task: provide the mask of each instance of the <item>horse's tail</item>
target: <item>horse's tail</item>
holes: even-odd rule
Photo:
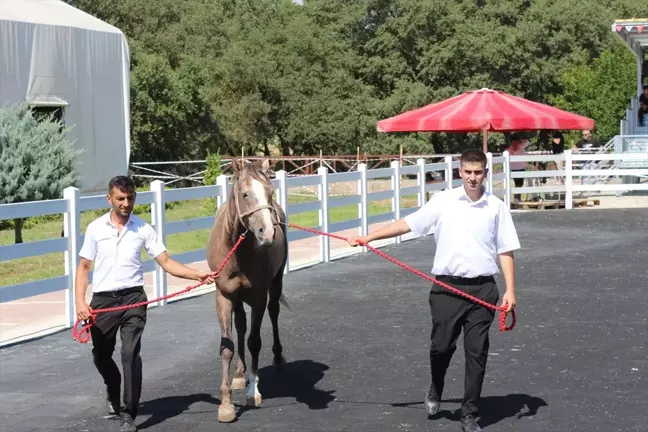
[[[290,311],[292,311],[291,303],[288,300],[286,296],[282,293],[279,299],[279,302],[283,305]]]

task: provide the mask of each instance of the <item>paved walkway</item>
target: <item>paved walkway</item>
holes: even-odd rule
[[[260,385],[265,404],[260,409],[244,410],[244,392],[233,393],[240,410],[239,421],[228,426],[217,423],[220,378],[219,333],[212,293],[151,310],[143,343],[144,381],[141,414],[137,421],[142,430],[154,432],[265,431],[276,432],[460,431],[457,415],[463,390],[464,355],[461,340],[449,370],[441,411],[435,418],[427,418],[422,401],[429,379],[428,353],[430,324],[427,283],[373,254],[363,254],[287,274],[284,289],[293,306],[293,311],[282,310],[280,321],[282,340],[288,364],[282,375],[272,369],[270,320],[264,319]],[[648,292],[645,281],[648,258],[648,222],[645,209],[515,212],[514,217],[524,249],[517,253],[518,326],[511,332],[499,333],[495,325],[491,331],[491,346],[481,404],[481,424],[485,431],[563,432],[568,431],[633,432],[646,431],[648,391]],[[13,432],[50,431],[119,431],[118,421],[103,418],[102,385],[90,358],[91,345],[78,344],[67,331],[0,350],[0,429]],[[432,238],[422,238],[384,249],[389,253],[421,270],[429,270],[434,249]]]

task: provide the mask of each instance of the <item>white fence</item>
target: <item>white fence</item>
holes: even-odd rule
[[[426,194],[461,185],[461,179],[453,179],[453,170],[459,167],[459,161],[447,155],[444,162],[428,164],[422,159],[417,160],[417,165],[403,167],[395,160],[390,168],[367,170],[365,165],[360,165],[358,171],[332,174],[325,168],[320,168],[317,175],[288,178],[285,171],[279,171],[273,182],[277,190],[277,199],[289,218],[296,213],[318,211],[320,224],[314,228],[330,233],[356,228],[360,234],[366,234],[370,225],[380,222],[396,220],[413,212],[417,208],[401,208],[401,197],[416,195],[418,207],[426,203]],[[510,156],[507,152],[498,157],[488,154],[487,190],[502,198],[510,206],[510,194],[563,192],[566,196],[566,208],[571,209],[573,192],[648,190],[648,183],[577,185],[573,178],[588,176],[648,176],[648,169],[573,170],[574,162],[605,160],[624,161],[635,160],[648,162],[648,154],[577,154],[567,151],[560,155],[538,155]],[[0,262],[60,252],[65,252],[65,275],[41,280],[0,287],[0,303],[58,291],[65,291],[66,304],[64,326],[69,327],[75,322],[74,283],[79,251],[84,237],[80,232],[80,215],[83,211],[108,208],[105,196],[80,197],[78,189],[67,188],[63,199],[0,205],[0,220],[56,214],[64,214],[64,237],[12,245],[0,246]],[[230,191],[229,178],[220,175],[215,186],[167,189],[162,181],[153,181],[150,191],[138,193],[137,204],[151,204],[151,222],[163,241],[171,234],[210,228],[214,217],[202,217],[166,223],[165,203],[169,202],[212,197],[216,197],[219,204],[223,203]],[[511,178],[528,178],[532,177],[564,177],[564,185],[511,188]],[[547,161],[562,162],[564,169],[545,171],[510,172],[511,162],[543,162]],[[320,237],[320,262],[327,262],[332,258],[329,237],[291,229],[288,236],[290,242],[311,237]],[[288,189],[302,186],[318,186],[317,201],[292,204],[288,203]],[[166,274],[152,259],[144,262],[144,272],[154,271],[155,297],[167,295]],[[335,223],[329,221],[330,208],[358,204],[357,218]],[[358,194],[331,198],[328,193],[330,183],[356,181]],[[393,209],[389,212],[369,216],[368,202],[391,199]],[[190,263],[205,260],[205,249],[199,249],[172,256],[179,262]],[[391,178],[392,186],[390,190],[368,193],[368,181],[377,178]],[[424,183],[427,172],[445,172],[442,182]],[[401,176],[417,176],[417,186],[401,187]]]

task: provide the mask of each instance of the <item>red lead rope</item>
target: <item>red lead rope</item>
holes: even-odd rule
[[[468,294],[436,279],[422,272],[403,263],[367,244],[363,242],[361,244],[378,255],[414,274],[415,274],[431,282],[436,283],[441,286],[458,295],[462,296],[483,306],[500,311],[499,322],[499,328],[501,332],[512,330],[515,326],[516,322],[516,316],[513,308],[510,312],[512,316],[512,322],[510,326],[506,327],[507,311],[507,304],[500,306],[496,306]],[[341,236],[324,232],[314,229],[291,224],[287,224],[289,227],[314,233],[314,234],[323,235],[345,241],[347,241],[346,237]]]
[[[403,268],[408,271],[445,288],[456,294],[466,298],[485,307],[500,311],[499,322],[499,327],[500,331],[510,331],[515,327],[516,321],[515,311],[511,309],[512,321],[510,326],[506,327],[507,309],[506,304],[502,306],[496,306],[468,294],[438,280],[420,271],[405,264],[365,243],[361,244],[378,255]],[[103,309],[96,309],[91,312],[89,320],[79,329],[80,320],[77,320],[72,330],[73,338],[82,343],[87,343],[90,338],[90,328],[96,321],[96,314],[110,312],[121,311],[147,305],[162,300],[178,296],[204,284],[200,283],[188,287],[178,292],[151,300],[130,305]],[[287,226],[320,235],[323,235],[340,240],[347,241],[346,237],[323,232],[315,229],[300,226],[293,224],[286,224]],[[237,242],[226,257],[214,274],[215,277],[221,272],[224,267],[245,237],[245,233],[239,237]]]
[[[189,286],[182,290],[156,299],[124,306],[101,309],[95,309],[90,313],[90,317],[86,324],[80,328],[79,327],[80,320],[77,319],[72,330],[72,334],[73,338],[81,343],[87,343],[90,338],[90,328],[96,321],[96,314],[110,312],[122,311],[143,306],[162,300],[174,297],[190,291],[204,284],[203,282]],[[213,275],[216,276],[220,273],[233,254],[245,238],[245,234],[242,234],[231,250]]]

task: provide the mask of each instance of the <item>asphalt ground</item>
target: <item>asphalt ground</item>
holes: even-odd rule
[[[150,309],[143,344],[144,377],[139,429],[153,432],[182,431],[460,431],[458,416],[463,390],[464,353],[461,338],[446,379],[446,389],[439,414],[429,419],[422,402],[429,380],[429,339],[431,324],[426,281],[369,252],[290,273],[285,278],[284,292],[292,304],[292,311],[282,310],[280,324],[284,354],[289,362],[280,374],[272,366],[270,319],[264,318],[259,389],[264,399],[262,408],[246,409],[244,391],[233,392],[240,418],[232,424],[217,423],[220,384],[219,331],[212,294],[184,300],[165,307]],[[517,327],[511,332],[499,333],[496,320],[491,329],[491,347],[482,395],[480,424],[485,431],[646,431],[648,419],[648,211],[644,209],[584,210],[514,213],[514,218],[523,248],[517,254]],[[49,431],[119,431],[119,422],[105,417],[102,382],[91,361],[91,344],[78,344],[67,331],[0,349],[0,429],[4,432]],[[433,238],[426,237],[383,248],[385,252],[423,271],[430,270],[434,252]],[[114,359],[120,362],[118,342]],[[504,280],[498,278],[501,293]]]

